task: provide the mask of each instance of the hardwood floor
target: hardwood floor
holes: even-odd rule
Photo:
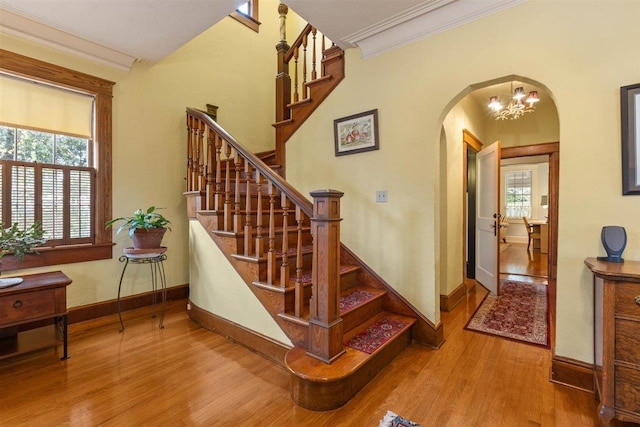
[[[527,243],[501,243],[500,262],[500,268],[499,270],[501,274],[509,274],[525,276],[539,277],[548,278],[548,254],[544,254],[537,250],[527,250]]]
[[[391,363],[343,408],[327,412],[313,412],[294,405],[289,397],[289,375],[285,369],[218,335],[198,327],[187,316],[184,300],[170,303],[163,330],[158,329],[147,308],[125,313],[126,332],[120,334],[117,315],[70,325],[69,351],[71,358],[65,362],[58,360],[60,351],[46,350],[0,362],[0,426],[227,426],[376,426],[388,409],[428,426],[597,426],[596,403],[593,395],[549,382],[550,350],[463,330],[464,326],[487,292],[480,287],[450,312],[442,314],[446,341],[440,351],[413,344]]]

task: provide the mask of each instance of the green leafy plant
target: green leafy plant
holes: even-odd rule
[[[116,223],[121,221],[123,222],[118,228],[116,232],[117,234],[126,229],[128,229],[129,236],[132,237],[137,229],[145,229],[164,228],[171,230],[169,226],[170,221],[156,211],[162,208],[156,208],[155,206],[151,206],[146,211],[141,209],[136,210],[132,216],[115,218],[106,223],[107,228],[112,226]]]
[[[36,247],[45,243],[47,240],[44,236],[44,231],[40,223],[37,222],[24,229],[20,229],[17,223],[13,223],[11,227],[6,228],[0,223],[0,258],[12,252],[21,262],[26,253],[33,253],[38,254]]]

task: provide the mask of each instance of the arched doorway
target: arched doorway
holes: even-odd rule
[[[542,84],[527,78],[514,75],[470,86],[458,96],[458,100],[450,109],[442,124],[446,140],[440,165],[447,170],[441,173],[441,189],[447,210],[442,214],[448,224],[447,236],[460,236],[460,245],[451,244],[447,247],[441,247],[441,259],[445,260],[443,269],[447,272],[445,279],[448,283],[441,285],[441,309],[448,311],[442,302],[448,302],[450,307],[472,289],[474,280],[472,275],[473,253],[468,249],[474,245],[469,236],[473,234],[466,215],[473,215],[473,210],[469,208],[471,194],[467,185],[469,159],[468,155],[497,140],[502,142],[504,158],[520,156],[547,155],[549,159],[549,185],[547,194],[536,194],[534,198],[547,200],[549,223],[549,305],[551,314],[555,316],[555,267],[557,263],[557,215],[559,156],[559,124],[557,110],[550,91]],[[507,102],[514,87],[522,87],[528,92],[536,91],[541,101],[535,105],[535,111],[514,120],[496,120],[492,112],[487,106],[491,96],[497,96]],[[456,274],[451,273],[457,269],[462,286],[454,287]],[[472,135],[473,145],[469,144],[468,138],[461,144],[461,135]],[[512,227],[526,227],[516,222]],[[454,175],[459,164],[459,177]]]

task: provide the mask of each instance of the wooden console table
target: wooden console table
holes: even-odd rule
[[[595,389],[600,401],[599,410],[599,417],[603,426],[609,426],[613,417],[622,421],[640,423],[640,262],[630,261],[615,263],[601,261],[594,258],[586,258],[585,263],[594,274],[594,381]]]
[[[68,319],[68,313],[66,303],[66,287],[72,282],[62,271],[57,271],[23,276],[24,281],[17,285],[0,289],[0,338],[0,359],[48,347],[56,346],[59,341],[57,331],[62,336],[63,344],[63,360],[68,359],[68,335],[67,331]],[[53,324],[41,326],[51,320]],[[21,326],[28,329],[20,332]]]

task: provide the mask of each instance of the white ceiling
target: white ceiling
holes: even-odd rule
[[[128,69],[134,61],[157,62],[207,29],[236,9],[245,0],[0,0],[0,31],[120,68]],[[289,0],[286,4],[342,48],[359,47],[364,58],[387,52],[415,41],[504,9],[527,0]]]

